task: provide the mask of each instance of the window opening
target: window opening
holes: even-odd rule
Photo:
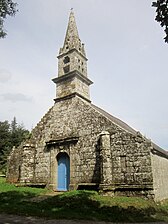
[[[65,65],[66,64],[70,62],[70,58],[67,56],[66,56],[63,61]]]
[[[63,68],[64,72],[64,73],[68,73],[70,70],[70,66],[68,65]]]

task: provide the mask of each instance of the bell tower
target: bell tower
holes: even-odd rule
[[[87,60],[83,43],[81,43],[78,32],[73,11],[71,10],[70,14],[69,19],[68,25],[64,42],[62,49],[61,47],[60,49],[58,57],[58,77],[53,79],[53,82],[56,83],[56,97],[55,102],[66,99],[71,97],[76,96],[80,97],[90,102],[89,86],[93,83],[92,81],[88,79],[87,74]]]

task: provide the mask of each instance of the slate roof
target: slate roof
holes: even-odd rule
[[[116,124],[123,129],[135,135],[137,134],[137,131],[135,130],[131,127],[121,120],[113,116],[107,112],[93,104],[91,104],[92,107],[100,113],[106,117],[114,123]],[[163,150],[162,148],[155,144],[156,143],[151,142],[152,146],[153,146],[153,150],[160,153],[168,158],[168,151]]]

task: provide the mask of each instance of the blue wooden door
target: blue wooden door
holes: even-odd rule
[[[58,183],[57,190],[62,191],[67,191],[69,187],[70,179],[70,166],[69,157],[66,153],[62,153],[58,156],[57,161],[58,159]]]

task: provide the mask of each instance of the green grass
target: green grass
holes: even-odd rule
[[[13,191],[25,193],[32,194],[32,195],[37,196],[41,194],[44,194],[48,192],[47,189],[38,188],[24,187],[16,187],[15,185],[6,183],[6,182],[5,178],[1,177],[0,178],[0,195],[3,192],[9,192]]]
[[[149,200],[145,200],[141,198],[121,197],[116,197],[112,198],[99,195],[97,192],[91,191],[73,191],[51,196],[51,195],[46,196],[49,192],[44,189],[25,187],[16,187],[13,185],[5,183],[4,179],[0,177],[0,212],[2,213],[22,215],[27,215],[43,217],[47,218],[64,219],[72,219],[95,220],[99,220],[115,222],[141,222],[168,221],[168,199],[159,204],[153,203],[155,202]]]

